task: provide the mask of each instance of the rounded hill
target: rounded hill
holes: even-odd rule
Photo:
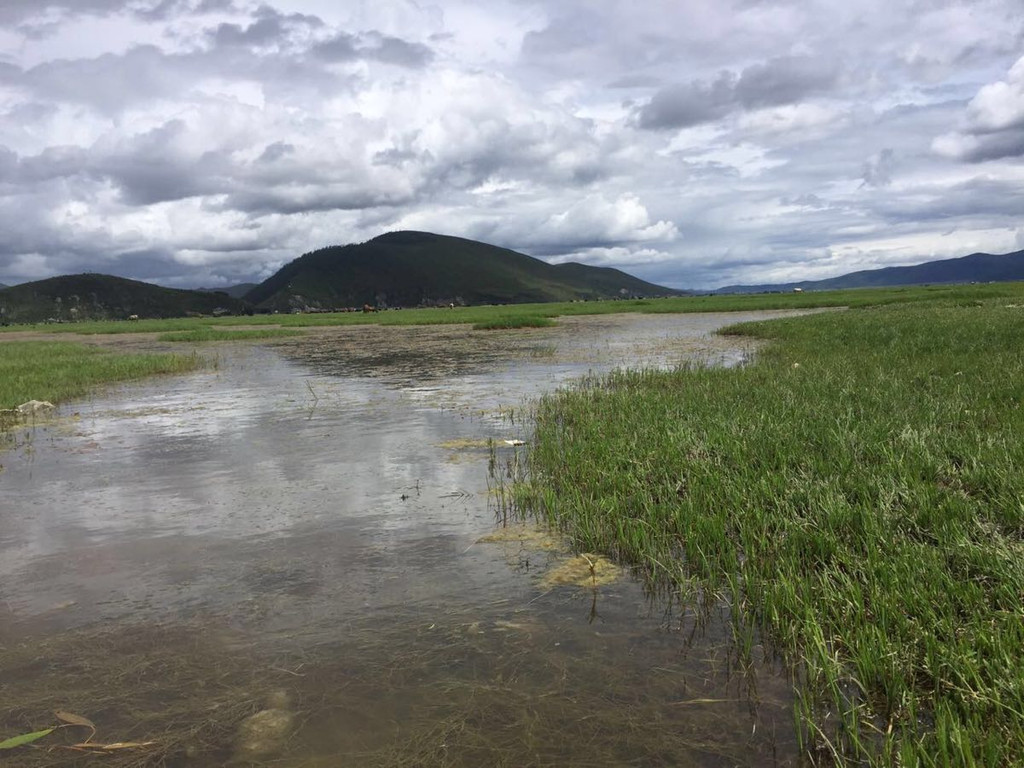
[[[399,231],[385,234],[364,243],[322,248],[299,257],[245,295],[246,300],[264,309],[284,310],[359,307],[367,304],[375,306],[424,306],[454,304],[496,304],[608,298],[630,296],[664,296],[679,293],[670,289],[651,284],[614,269],[590,267],[580,264],[552,265],[522,253],[463,238],[413,231]]]

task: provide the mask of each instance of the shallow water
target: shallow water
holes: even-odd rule
[[[55,708],[90,717],[106,741],[153,740],[158,743],[133,755],[137,765],[222,765],[239,752],[233,736],[240,719],[282,696],[295,721],[259,765],[795,765],[791,685],[769,661],[737,670],[722,609],[708,616],[677,598],[651,597],[627,577],[598,589],[542,586],[541,576],[567,554],[517,542],[477,543],[497,525],[487,462],[512,460],[517,450],[502,441],[529,438],[521,415],[527,400],[587,373],[623,366],[670,366],[692,361],[733,364],[749,352],[709,333],[721,325],[764,315],[620,316],[564,319],[557,328],[475,336],[448,329],[340,329],[273,347],[219,345],[216,366],[190,375],[142,382],[63,408],[58,422],[19,435],[17,448],[0,455],[0,692],[10,707],[0,737],[49,725]],[[88,754],[20,751],[26,765],[91,764]]]

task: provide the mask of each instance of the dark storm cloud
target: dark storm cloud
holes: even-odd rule
[[[1015,157],[1024,157],[1024,127],[1005,130],[996,134],[979,136],[976,146],[964,152],[963,158],[969,162],[980,162]]]
[[[592,46],[602,38],[601,31],[607,22],[597,12],[583,10],[569,17],[561,17],[552,21],[547,27],[541,30],[529,32],[523,39],[522,48],[525,57],[534,57],[564,56],[577,49],[583,49]]]
[[[188,58],[169,56],[154,45],[135,46],[122,55],[107,54],[91,59],[68,60],[64,59],[45,62],[23,72],[16,83],[42,98],[55,101],[88,104],[107,112],[121,110],[125,105],[170,95],[178,92],[189,73]]]
[[[151,22],[165,21],[165,20],[179,16],[184,12],[191,10],[191,4],[186,0],[161,0],[148,7],[139,8],[134,11],[135,16],[140,19]]]
[[[1013,226],[1019,223],[1021,211],[1024,211],[1024,188],[1016,183],[979,177],[950,186],[928,185],[916,187],[911,195],[876,197],[870,204],[871,210],[887,221],[893,223],[917,223],[947,220],[968,220],[979,217],[989,220],[994,225]]]
[[[48,147],[39,154],[20,158],[8,150],[0,152],[0,181],[5,179],[29,187],[59,180],[93,183],[110,183],[118,192],[122,202],[132,206],[142,206],[224,191],[233,170],[228,152],[208,151],[193,158],[184,155],[173,145],[186,131],[183,121],[174,120],[150,131],[134,136],[103,152],[74,146]]]
[[[22,24],[27,20],[49,12],[58,12],[62,17],[107,16],[122,12],[130,12],[134,17],[147,22],[161,22],[187,14],[203,14],[236,10],[232,0],[152,0],[148,2],[130,2],[126,0],[4,0],[0,5],[0,26],[17,26],[31,38],[53,27],[54,23]]]
[[[261,6],[256,12],[254,21],[246,25],[231,23],[222,23],[208,33],[216,46],[241,46],[262,47],[285,44],[293,34],[309,33],[322,28],[326,25],[319,17],[300,13],[284,14],[269,6]]]
[[[410,202],[407,196],[374,190],[362,185],[351,185],[337,190],[324,185],[283,187],[267,190],[262,189],[242,190],[229,194],[222,205],[210,206],[214,209],[238,211],[254,215],[287,214],[334,211],[353,211],[381,207],[391,207]]]
[[[670,85],[659,90],[637,113],[637,123],[642,129],[677,129],[717,120],[735,111],[796,103],[808,96],[826,91],[836,83],[837,71],[834,66],[806,57],[782,57],[745,68],[738,77],[733,72],[722,72],[711,82],[694,80],[688,83]]]
[[[836,83],[837,69],[834,63],[814,58],[786,56],[773,59],[762,64],[756,64],[744,69],[735,85],[735,101],[743,107],[749,109],[795,103],[810,95],[827,91]]]
[[[8,84],[15,85],[20,83],[23,75],[23,70],[18,66],[4,62],[0,62],[0,84]]]
[[[358,56],[357,37],[344,32],[340,32],[329,39],[316,44],[311,50],[313,55],[325,61],[334,62],[355,60]]]
[[[282,141],[278,141],[268,145],[257,159],[257,163],[272,163],[290,154],[294,153],[295,149],[294,145],[290,143]]]
[[[15,67],[0,65],[0,81],[19,87],[41,99],[59,102],[85,104],[109,115],[159,99],[180,97],[204,78],[222,77],[230,82],[257,82],[272,96],[288,100],[306,92],[338,93],[345,88],[346,78],[335,74],[303,55],[283,53],[272,55],[261,55],[247,45],[226,45],[178,54],[169,54],[152,45],[139,45],[131,48],[122,55],[106,54],[91,59],[57,60],[43,63],[22,72]]]
[[[712,83],[695,82],[668,86],[658,91],[647,104],[640,109],[638,116],[638,126],[647,129],[682,128],[720,119],[735,108],[734,76],[729,73],[723,73]]]
[[[1024,157],[1024,57],[1020,57],[1009,70],[1005,79],[986,85],[980,89],[967,105],[959,130],[936,138],[932,145],[933,149],[941,154],[970,163],[977,163],[1015,157]]]
[[[434,54],[430,48],[420,43],[411,43],[399,38],[375,33],[371,33],[366,36],[366,44],[361,50],[365,58],[376,60],[393,65],[413,68],[425,66],[433,60]]]
[[[661,79],[650,75],[631,75],[612,80],[606,87],[614,89],[649,88],[661,85]]]
[[[373,32],[361,35],[357,35],[341,32],[329,39],[316,44],[311,50],[314,56],[326,62],[346,62],[360,59],[373,60],[404,67],[415,68],[423,67],[431,62],[435,56],[429,47],[419,43],[411,43],[402,39]]]
[[[68,13],[87,15],[92,14],[105,15],[121,9],[127,6],[125,0],[51,0],[44,2],[37,0],[4,0],[0,5],[0,25],[14,25],[47,9],[59,10]]]
[[[107,54],[85,59],[54,59],[24,70],[17,66],[0,61],[0,83],[21,88],[43,100],[86,104],[106,113],[115,113],[128,106],[181,95],[203,78],[222,77],[229,81],[248,81],[260,83],[270,95],[287,98],[304,90],[337,93],[345,87],[346,78],[334,73],[324,64],[334,60],[368,60],[410,68],[426,66],[433,58],[433,52],[425,46],[371,31],[357,35],[339,33],[330,41],[310,46],[307,37],[324,25],[318,17],[299,14],[283,14],[263,7],[250,25],[222,24],[206,33],[212,47],[171,54],[152,44],[133,46],[122,54]],[[342,56],[340,49],[348,41],[350,50]]]
[[[395,147],[394,147],[374,153],[372,161],[374,165],[387,166],[398,168],[414,161],[421,160],[429,163],[433,159],[430,153],[419,153],[410,149],[402,149]]]

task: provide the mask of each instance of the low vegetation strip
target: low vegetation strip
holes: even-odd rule
[[[801,696],[800,727],[808,748],[839,764],[955,766],[1024,765],[1024,385],[1024,309],[1006,301],[952,301],[869,308],[738,326],[729,331],[771,341],[754,365],[732,369],[695,368],[669,372],[626,372],[546,398],[539,404],[527,478],[516,490],[521,505],[567,531],[581,551],[603,551],[635,565],[654,582],[719,596],[730,605],[738,652],[748,655],[759,640],[795,663]]]
[[[266,328],[231,330],[227,328],[217,328],[203,327],[189,330],[164,333],[158,336],[158,341],[173,342],[203,342],[220,341],[255,340],[303,335],[303,331],[295,329],[279,328]]]
[[[1024,292],[1023,283],[996,283],[976,285],[945,285],[760,294],[737,294],[645,299],[535,303],[457,307],[390,309],[382,311],[287,313],[204,317],[68,322],[45,324],[0,326],[0,333],[29,329],[47,333],[104,334],[187,331],[213,327],[250,326],[307,327],[311,326],[476,324],[494,322],[497,317],[547,317],[627,313],[680,313],[754,311],[773,309],[794,309],[879,306],[896,303],[930,304],[953,301],[983,301],[1018,297]]]
[[[550,327],[556,324],[551,318],[541,315],[523,315],[503,315],[475,323],[473,327],[474,330],[505,330],[523,328],[535,328]]]
[[[135,379],[161,373],[181,373],[200,366],[200,358],[194,355],[154,354],[121,354],[77,343],[61,342],[19,342],[0,343],[0,409],[8,409],[33,399],[56,403],[86,394],[98,386],[107,383]]]

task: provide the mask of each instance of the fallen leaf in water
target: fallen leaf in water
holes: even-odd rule
[[[58,710],[53,713],[60,720],[69,725],[87,727],[91,729],[92,733],[86,741],[87,742],[95,735],[96,727],[92,721],[85,717],[72,713],[61,710]]]
[[[23,745],[31,743],[53,732],[54,728],[49,728],[43,730],[24,734],[10,738],[0,742],[0,750],[11,749]]]
[[[126,749],[138,748],[151,746],[157,744],[153,740],[146,742],[118,742],[106,744],[102,744],[86,742],[72,745],[73,748],[98,750],[105,751],[112,751]]]

